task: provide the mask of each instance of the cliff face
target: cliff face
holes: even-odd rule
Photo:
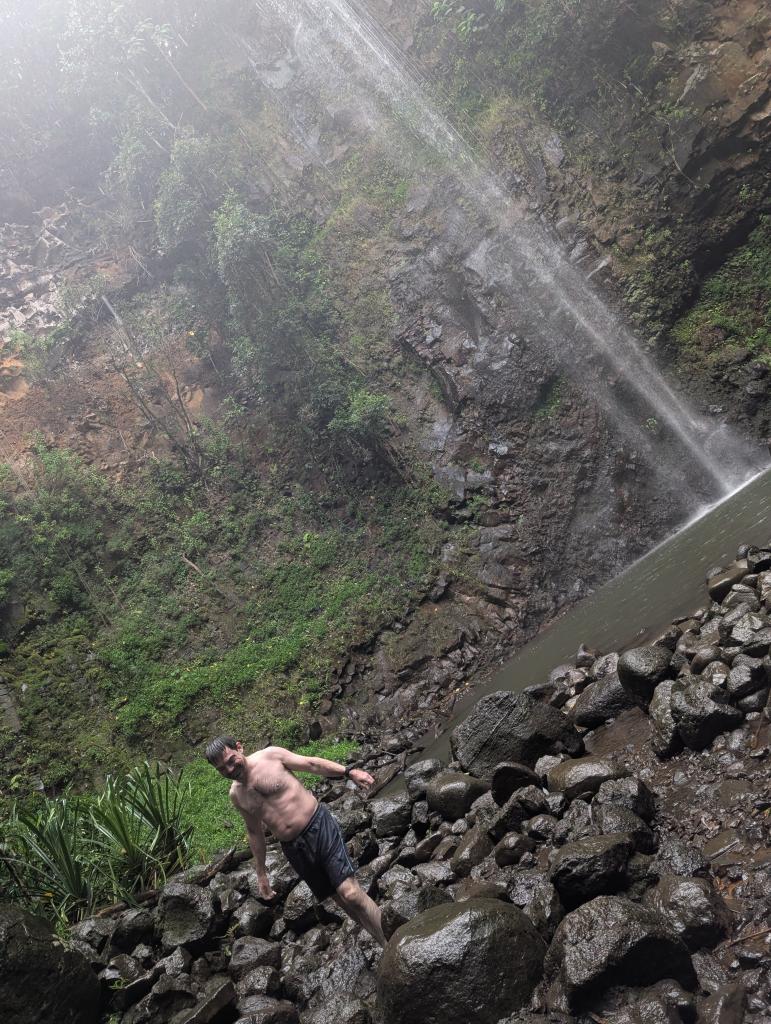
[[[713,271],[739,246],[737,277],[768,243],[759,222],[767,202],[768,18],[760,3],[607,4],[598,1],[578,9],[559,3],[437,8],[374,5],[341,37],[338,7],[255,11],[236,4],[174,28],[186,43],[155,47],[120,72],[132,98],[98,138],[63,158],[62,139],[32,139],[12,170],[3,238],[3,444],[17,498],[36,486],[29,472],[30,435],[41,432],[43,447],[72,449],[115,486],[145,488],[149,468],[162,477],[164,515],[183,529],[161,540],[124,505],[129,541],[108,525],[112,551],[90,550],[78,572],[88,582],[105,570],[122,596],[108,627],[89,606],[86,636],[120,635],[145,546],[177,544],[184,580],[168,571],[178,607],[152,655],[152,666],[190,656],[175,625],[191,616],[192,652],[206,650],[209,662],[266,621],[276,623],[273,644],[296,620],[248,603],[288,548],[332,583],[334,557],[315,550],[332,526],[375,578],[411,577],[378,605],[362,603],[320,657],[311,657],[312,631],[297,627],[299,660],[269,660],[271,673],[315,677],[309,702],[287,686],[279,705],[295,731],[326,735],[341,727],[378,735],[395,712],[422,728],[452,688],[649,547],[718,488],[693,453],[683,452],[665,418],[685,400],[747,439],[768,433],[766,302],[763,286],[730,295],[720,323],[677,324]],[[629,318],[676,391],[652,411],[634,365],[627,378],[608,354],[593,347],[571,311],[586,301],[602,338],[615,341]],[[6,638],[27,648],[13,667],[25,731],[40,730],[39,706],[20,696],[38,630],[72,621],[48,601],[31,601],[20,573],[7,608]],[[171,716],[184,749],[221,723],[205,687]],[[74,660],[94,688],[90,706],[122,701],[124,663],[110,652],[104,676],[91,675],[87,643]],[[234,481],[258,480],[267,526],[233,542],[255,489],[234,500]],[[589,276],[621,320],[586,298],[579,282]],[[61,177],[23,173],[47,152]],[[333,599],[328,589],[301,613],[314,623]],[[72,122],[85,132],[86,114],[68,99]],[[400,517],[405,486],[414,511]],[[105,724],[100,745],[116,738]]]

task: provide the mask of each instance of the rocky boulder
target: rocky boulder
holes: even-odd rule
[[[573,907],[595,896],[617,892],[624,887],[626,880],[626,865],[635,849],[633,840],[623,833],[590,837],[565,845],[554,855],[549,874],[550,880],[558,891],[563,904],[567,907]]]
[[[716,736],[741,724],[743,717],[742,712],[725,703],[725,690],[706,678],[685,674],[672,686],[670,706],[672,718],[677,727],[677,731],[685,745],[692,749],[700,750],[710,745]]]
[[[99,1015],[100,985],[87,960],[78,951],[66,949],[45,922],[14,906],[4,904],[0,907],[0,1017],[14,1024],[39,1024],[44,1021],[55,1021],[59,1024],[95,1024]]]
[[[665,978],[674,979],[688,989],[694,989],[696,978],[687,948],[657,913],[620,896],[607,895],[598,897],[568,914],[558,926],[545,960],[544,994],[549,1008],[566,1013],[578,1009],[610,987],[620,985],[646,986]]]
[[[471,1019],[477,1024],[495,1024],[502,1016],[525,1006],[541,976],[545,944],[529,920],[519,909],[496,900],[479,899],[432,908],[398,929],[386,948],[378,972],[378,1001],[384,1024],[467,1024]]]
[[[724,901],[706,878],[666,875],[645,895],[645,903],[667,920],[673,930],[691,950],[714,946],[726,933],[731,922],[732,915]]]
[[[647,707],[657,686],[670,674],[672,653],[664,647],[655,644],[632,649],[622,654],[619,659],[617,669],[620,684],[629,695],[631,699],[641,706]]]
[[[636,706],[636,701],[622,685],[617,673],[611,673],[590,684],[579,697],[572,709],[571,716],[576,725],[587,729],[596,727],[616,717],[623,711]]]
[[[516,761],[532,767],[542,755],[565,752],[572,756],[582,752],[582,740],[564,714],[547,704],[539,703],[532,695],[501,690],[482,698],[463,722],[456,727],[451,735],[451,744],[454,755],[464,770],[478,777],[489,779],[498,765],[506,761]]]
[[[209,890],[195,885],[182,882],[171,882],[162,891],[158,907],[158,914],[162,935],[162,942],[165,948],[172,949],[177,946],[193,944],[206,938],[213,927],[215,916],[213,897]]]
[[[456,772],[444,772],[431,779],[425,792],[429,810],[438,812],[445,820],[454,822],[466,814],[475,800],[490,789],[490,784],[467,774]]]
[[[570,800],[580,796],[590,796],[597,792],[603,783],[620,778],[626,773],[618,769],[609,761],[603,758],[592,756],[585,757],[564,761],[550,769],[547,775],[548,789],[553,792],[563,793]]]

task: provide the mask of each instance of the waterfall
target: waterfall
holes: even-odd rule
[[[461,254],[464,271],[513,302],[524,325],[522,333],[545,345],[570,378],[582,384],[619,430],[646,454],[647,461],[674,486],[685,480],[700,498],[713,500],[742,484],[765,466],[767,460],[726,426],[697,415],[681,394],[675,393],[632,334],[595,291],[583,270],[571,262],[546,227],[529,216],[522,199],[509,193],[492,170],[430,98],[419,72],[368,12],[355,8],[346,0],[261,0],[257,7],[283,29],[283,44],[304,82],[332,105],[354,104],[359,124],[372,134],[401,139],[394,147],[409,168],[416,158],[403,141],[409,136],[423,160],[452,180],[450,186],[443,180],[443,195],[455,194],[455,211],[467,219],[473,247]],[[647,419],[667,434],[671,451],[663,452],[643,426]],[[298,138],[312,149],[313,139],[296,123]],[[279,92],[269,74],[262,79]]]

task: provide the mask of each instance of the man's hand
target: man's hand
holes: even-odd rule
[[[269,900],[273,899],[276,895],[272,888],[267,874],[258,875],[257,878],[259,895],[262,899]]]
[[[374,784],[375,780],[371,775],[362,769],[354,768],[348,773],[348,777],[360,788],[367,790]]]

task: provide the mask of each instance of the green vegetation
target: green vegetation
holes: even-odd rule
[[[71,454],[38,446],[33,475],[26,483],[6,473],[0,531],[0,553],[6,604],[12,601],[17,632],[3,666],[16,692],[24,733],[2,748],[2,761],[21,789],[30,791],[36,778],[55,790],[75,779],[80,786],[104,772],[130,766],[139,749],[188,759],[189,734],[201,717],[219,731],[242,728],[244,722],[260,723],[253,741],[296,743],[333,669],[351,645],[364,642],[424,593],[437,569],[439,552],[447,528],[442,517],[445,495],[429,484],[369,480],[363,489],[345,484],[336,503],[274,468],[265,476],[242,459],[243,451],[227,448],[215,479],[219,488],[163,464],[130,487],[114,487]],[[365,430],[368,403],[362,399],[364,410],[352,425]]]
[[[771,362],[771,217],[764,217],[745,245],[738,249],[719,270],[704,282],[695,306],[674,325],[671,334],[678,345],[711,361],[721,361],[741,347],[767,362]]]
[[[0,845],[0,887],[6,896],[56,920],[76,920],[92,913],[98,906],[124,899],[130,901],[134,893],[161,885],[166,875],[186,865],[192,827],[185,824],[188,789],[179,776],[144,761],[125,776],[109,775],[100,794],[86,798],[67,794],[52,800],[39,797],[12,804],[3,824]]]

